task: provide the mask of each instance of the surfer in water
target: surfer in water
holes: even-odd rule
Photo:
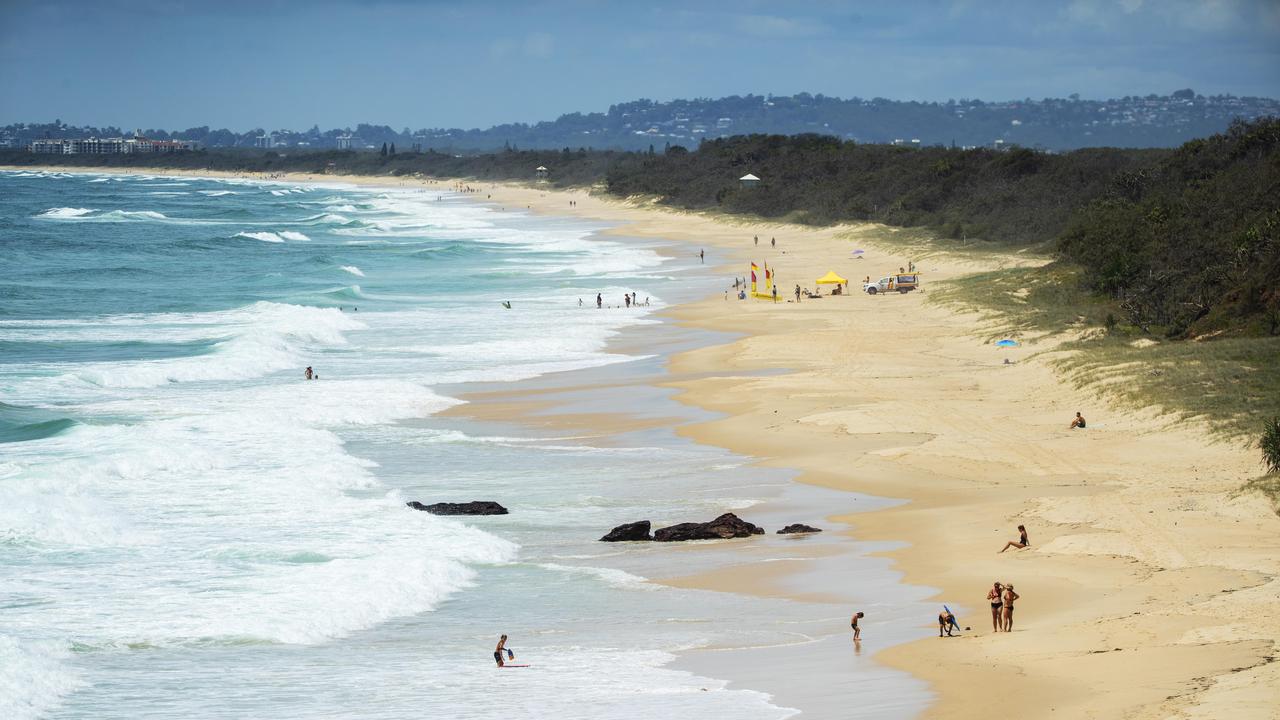
[[[503,654],[505,652],[508,659],[514,659],[514,652],[504,647],[507,640],[507,635],[502,634],[493,655],[498,667],[503,667],[505,664]]]

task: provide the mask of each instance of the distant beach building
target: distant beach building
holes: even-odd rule
[[[198,141],[180,140],[156,140],[145,138],[139,131],[133,138],[106,138],[52,139],[34,140],[28,147],[29,152],[37,154],[127,154],[190,151],[201,149]]]
[[[761,178],[749,173],[739,178],[740,186],[744,188],[755,188],[759,183]]]
[[[348,150],[352,149],[353,135],[341,135],[336,138],[337,149]]]
[[[544,166],[538,166],[535,170],[535,177],[541,180],[547,179],[549,175],[549,170]]]

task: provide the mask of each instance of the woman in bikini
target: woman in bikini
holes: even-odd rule
[[[1011,632],[1014,603],[1020,596],[1015,592],[1012,584],[1006,586],[1003,598],[1003,604],[1004,632]]]
[[[988,593],[988,601],[990,602],[993,626],[993,632],[1000,632],[1001,628],[1003,600],[1003,585],[997,581]]]
[[[1021,525],[1016,526],[1020,533],[1020,541],[1009,541],[1003,549],[998,552],[1002,553],[1012,547],[1013,548],[1023,549],[1029,546],[1029,538],[1025,526]]]

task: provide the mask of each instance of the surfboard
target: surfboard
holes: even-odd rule
[[[528,664],[512,664],[508,663],[500,667],[507,668],[521,668],[532,667]]]

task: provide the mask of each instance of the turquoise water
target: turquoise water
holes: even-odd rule
[[[617,437],[567,437],[438,417],[468,383],[500,383],[569,370],[625,375],[659,359],[610,353],[606,343],[625,329],[659,328],[651,314],[696,288],[697,267],[664,257],[656,244],[601,238],[599,225],[498,210],[446,192],[208,179],[0,172],[0,581],[0,717],[477,717],[494,713],[494,692],[513,716],[614,718],[700,712],[778,719],[793,714],[758,692],[668,668],[673,651],[718,643],[767,644],[795,639],[796,624],[815,620],[810,606],[660,588],[644,578],[672,574],[668,548],[603,546],[593,539],[624,520],[705,518],[777,495],[786,479],[749,469],[742,457],[677,441],[665,430]],[[467,519],[438,518],[404,507],[405,501],[496,499],[513,509],[509,516]],[[530,670],[494,673],[491,648],[504,631]],[[614,307],[631,290],[651,302],[645,307],[594,309],[597,291]],[[611,400],[641,410],[670,401],[660,395]],[[876,716],[906,716],[918,701],[890,701]],[[682,570],[715,564],[709,556],[681,559]]]

